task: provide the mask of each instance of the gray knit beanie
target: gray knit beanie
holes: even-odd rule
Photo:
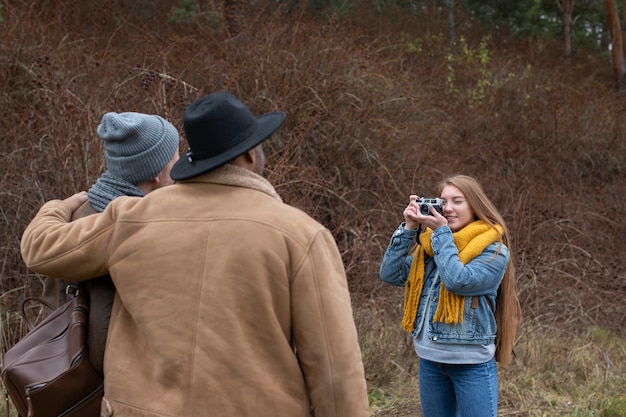
[[[135,185],[155,178],[166,166],[174,155],[179,145],[179,135],[177,129],[169,122],[158,116],[131,112],[119,113],[110,112],[104,115],[100,124],[97,129],[98,137],[103,138],[107,168],[111,175]]]

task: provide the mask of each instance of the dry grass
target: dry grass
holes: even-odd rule
[[[460,19],[458,48],[451,49],[446,40],[446,16],[435,11],[412,14],[401,11],[375,17],[369,4],[347,19],[313,17],[304,10],[288,10],[274,2],[239,3],[236,9],[224,10],[220,2],[193,2],[185,9],[176,1],[96,2],[49,1],[44,8],[32,0],[3,0],[0,46],[0,176],[0,303],[2,318],[2,352],[26,330],[16,314],[20,299],[41,292],[40,278],[24,267],[18,250],[21,232],[43,202],[87,188],[103,170],[102,150],[94,130],[105,111],[136,111],[163,114],[179,128],[183,110],[194,98],[228,87],[257,113],[281,109],[289,115],[283,128],[268,143],[268,176],[288,203],[301,207],[327,226],[336,237],[346,265],[364,356],[374,416],[419,416],[416,359],[408,336],[400,330],[401,293],[377,280],[380,259],[410,193],[430,195],[439,179],[454,172],[476,176],[502,211],[512,232],[525,320],[514,365],[501,371],[501,416],[613,416],[626,415],[624,338],[626,279],[623,257],[625,246],[626,101],[613,92],[611,65],[601,53],[582,51],[569,63],[560,60],[560,44],[518,42],[485,36],[466,19]]]
[[[626,411],[626,349],[625,339],[599,327],[592,327],[582,333],[560,330],[557,326],[525,325],[517,345],[515,362],[507,368],[500,369],[500,399],[499,416],[533,417],[558,416],[614,417],[623,416]],[[360,327],[368,330],[362,334],[363,351],[370,385],[371,416],[420,416],[417,374],[417,361],[409,337],[398,329],[397,320],[376,306],[372,305],[367,308],[358,310],[356,316]]]

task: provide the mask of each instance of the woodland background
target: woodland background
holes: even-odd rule
[[[183,109],[197,97],[228,88],[257,114],[277,110],[286,111],[288,120],[267,144],[267,176],[287,203],[304,209],[334,232],[345,263],[365,362],[372,416],[419,416],[417,361],[408,335],[401,330],[402,289],[385,285],[377,278],[380,261],[394,228],[400,223],[409,194],[435,196],[435,186],[443,177],[460,172],[477,177],[503,214],[512,233],[519,291],[525,317],[512,366],[500,370],[500,416],[626,416],[626,273],[625,269],[626,99],[621,93],[620,50],[611,46],[621,33],[609,29],[607,7],[615,7],[614,19],[622,14],[622,6],[611,1],[423,1],[351,0],[296,2],[226,0],[222,1],[134,0],[70,1],[1,0],[0,5],[0,265],[1,348],[4,353],[26,330],[18,312],[22,298],[41,294],[41,277],[23,267],[18,245],[25,226],[44,202],[88,188],[104,169],[103,150],[94,131],[106,111],[133,111],[161,114],[180,128]]]

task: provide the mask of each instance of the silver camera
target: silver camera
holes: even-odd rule
[[[443,214],[443,210],[442,206],[443,202],[440,198],[421,198],[416,200],[416,202],[419,206],[420,214],[425,215],[433,215],[430,211],[430,207],[436,208],[434,209],[441,214]]]

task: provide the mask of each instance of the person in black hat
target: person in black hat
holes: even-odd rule
[[[262,143],[280,127],[286,115],[279,111],[256,116],[227,90],[195,100],[184,112],[183,123],[189,149],[170,170],[175,184],[153,192],[143,198],[121,197],[111,202],[102,214],[67,223],[66,213],[85,199],[83,194],[46,203],[24,233],[21,248],[25,262],[34,272],[67,274],[78,281],[109,271],[117,288],[106,352],[103,415],[160,416],[216,416],[365,417],[369,415],[366,381],[343,263],[331,232],[302,211],[283,203],[273,186],[262,176],[265,160]]]

